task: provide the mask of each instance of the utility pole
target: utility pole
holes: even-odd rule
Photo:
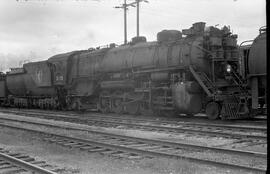
[[[117,6],[113,8],[120,8],[124,9],[124,44],[127,44],[127,13],[128,7],[127,9],[128,6],[126,2],[126,0],[124,0],[124,4],[123,2],[122,6]]]
[[[136,0],[137,4],[137,37],[139,37],[139,6],[140,0]]]
[[[121,5],[123,6],[117,6],[113,8],[120,8],[124,9],[124,44],[127,44],[127,11],[129,6],[135,7],[134,2],[132,3],[127,4],[127,2],[128,1],[124,0],[124,4]]]
[[[124,5],[123,3],[124,9],[124,44],[127,44],[127,7],[126,0],[124,0]]]
[[[139,14],[140,2],[143,2],[150,3],[146,0],[136,0],[137,12],[137,37],[139,37]]]
[[[135,0],[135,2],[129,3],[127,5],[126,0],[124,0],[124,4],[123,2],[122,6],[117,6],[113,8],[120,8],[124,9],[124,44],[128,43],[127,42],[127,11],[129,6],[134,7],[138,6],[137,7],[137,38],[139,35],[139,3],[141,2],[145,2],[149,3],[148,2],[147,0]]]

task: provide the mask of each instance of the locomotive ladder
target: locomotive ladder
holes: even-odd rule
[[[239,75],[238,76],[234,70],[232,70],[233,79],[234,81],[238,86],[241,93],[245,94],[249,95],[248,94],[245,88],[244,89],[245,83],[244,82]]]
[[[247,100],[246,102],[248,96],[249,96],[248,92],[245,88],[244,84],[245,84],[244,82],[238,74],[233,70],[232,71],[232,78],[234,82],[238,87],[239,91],[238,97],[234,95],[233,95],[236,101],[235,103],[227,103],[223,104],[226,106],[224,108],[226,113],[228,113],[229,114],[225,115],[223,119],[235,119],[244,118],[248,118],[249,116],[245,110],[244,111],[240,111],[241,106],[246,105]]]
[[[207,76],[205,73],[201,72],[196,72],[192,66],[189,66],[190,71],[194,77],[206,93],[208,96],[209,97],[213,97],[215,91],[215,87],[213,83],[211,81]]]

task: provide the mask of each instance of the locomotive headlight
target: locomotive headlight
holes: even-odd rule
[[[227,64],[226,67],[227,74],[228,73],[230,73],[232,69],[231,65]]]

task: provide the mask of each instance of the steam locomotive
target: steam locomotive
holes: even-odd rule
[[[230,28],[225,26],[221,29],[212,26],[206,27],[204,22],[196,22],[189,29],[185,29],[181,32],[177,30],[163,30],[157,34],[157,41],[147,42],[145,37],[136,37],[128,44],[117,46],[113,44],[102,48],[74,51],[53,56],[45,61],[27,63],[21,68],[13,68],[5,74],[0,74],[0,104],[8,106],[49,109],[92,110],[98,110],[104,113],[112,112],[116,113],[141,114],[145,115],[152,114],[170,115],[182,113],[187,115],[205,112],[209,119],[236,119],[250,116],[250,96],[240,73],[239,54],[237,43],[237,35],[231,33]]]

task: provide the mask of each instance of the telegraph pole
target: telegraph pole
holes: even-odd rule
[[[145,2],[149,3],[148,2],[147,0],[135,0],[135,2],[129,3],[127,5],[126,0],[124,0],[124,4],[123,2],[122,6],[117,6],[113,8],[120,8],[124,9],[124,44],[128,43],[127,42],[127,11],[129,6],[134,7],[138,6],[137,7],[137,38],[139,35],[139,3],[141,2]]]
[[[140,2],[144,2],[149,3],[149,1],[145,0],[136,0],[137,12],[137,37],[139,37],[139,14]]]
[[[137,37],[139,37],[139,6],[140,0],[136,0],[137,6]]]
[[[128,4],[127,5],[126,0],[124,0],[124,4],[123,2],[122,6],[117,6],[113,8],[120,8],[124,9],[124,44],[127,44],[127,14],[128,6],[132,6],[134,4]]]
[[[124,5],[123,3],[124,11],[124,44],[127,44],[127,5],[126,7],[127,3],[126,5],[126,0],[124,0]]]

